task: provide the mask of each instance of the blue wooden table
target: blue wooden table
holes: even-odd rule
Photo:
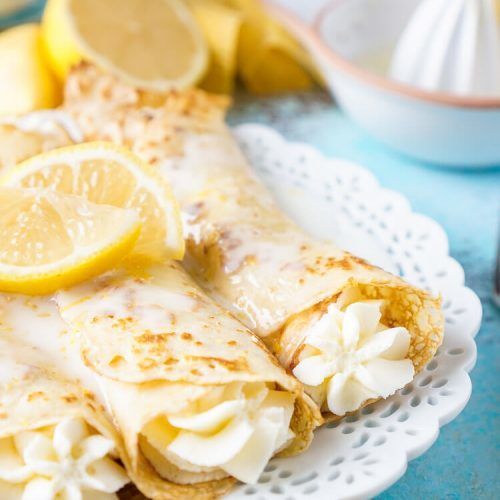
[[[394,499],[500,499],[500,421],[499,416],[500,312],[491,302],[494,261],[499,227],[500,169],[476,172],[439,169],[425,166],[415,161],[399,156],[378,143],[356,126],[337,109],[326,94],[319,92],[274,98],[259,98],[239,94],[229,119],[233,124],[256,122],[271,125],[289,139],[310,143],[325,154],[355,161],[371,169],[383,186],[402,192],[410,201],[414,209],[433,218],[443,226],[449,237],[452,256],[460,262],[466,271],[466,282],[480,297],[484,308],[483,325],[477,337],[478,355],[476,367],[472,372],[473,390],[471,400],[461,415],[441,430],[438,440],[425,454],[409,464],[408,470],[402,479],[378,498],[385,500]]]

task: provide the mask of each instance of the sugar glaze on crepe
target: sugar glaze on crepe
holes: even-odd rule
[[[30,113],[22,116],[0,118],[0,172],[30,157],[45,151],[82,141],[82,135],[79,128],[67,114],[59,111],[48,110]]]
[[[64,107],[78,123],[87,139],[105,139],[127,145],[142,158],[157,166],[170,182],[183,208],[188,249],[186,267],[217,300],[232,310],[245,325],[261,336],[283,365],[307,385],[307,390],[330,418],[358,408],[375,399],[388,396],[411,380],[433,356],[442,340],[443,320],[439,301],[428,293],[332,245],[311,239],[280,211],[270,194],[254,175],[224,121],[227,100],[194,90],[155,95],[127,86],[87,64],[75,70],[68,80]],[[366,305],[377,300],[377,307]]]

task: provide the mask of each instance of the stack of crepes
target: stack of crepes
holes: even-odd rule
[[[238,481],[255,483],[269,460],[275,455],[286,456],[302,452],[311,441],[313,429],[321,422],[321,415],[298,381],[283,369],[260,340],[229,313],[207,296],[176,261],[159,263],[119,265],[105,274],[49,296],[31,297],[0,294],[0,498],[5,499],[111,499],[131,480],[146,497],[156,499],[191,498],[216,498],[230,489]],[[54,166],[60,173],[76,176],[80,169],[92,172],[93,186],[116,182],[105,173],[112,160],[105,147],[101,158],[72,163],[67,152],[64,164],[50,164],[51,155],[35,175],[23,175],[29,168],[13,165],[13,156],[2,157],[3,185],[47,189],[86,196],[90,185],[75,180],[59,183],[47,173]],[[9,144],[12,137],[19,157],[27,156],[23,146],[37,144],[39,150],[48,149],[54,139],[58,146],[79,139],[58,113],[12,121],[0,131],[0,141]],[[25,166],[40,165],[40,160],[33,158]],[[121,496],[127,498],[137,494],[128,489]],[[25,129],[26,120],[40,121]]]
[[[13,362],[3,364],[0,414],[8,416],[0,421],[0,487],[14,498],[57,498],[58,493],[69,498],[110,499],[130,479],[147,498],[213,498],[227,492],[236,479],[254,483],[271,457],[295,454],[305,449],[322,419],[336,418],[402,388],[431,359],[442,340],[443,322],[438,299],[371,265],[330,245],[309,238],[282,213],[252,172],[224,122],[227,100],[197,91],[156,95],[129,87],[89,65],[82,65],[69,77],[64,111],[12,121],[0,129],[0,143],[9,145],[13,153],[0,157],[0,166],[8,172],[19,159],[47,149],[80,140],[107,140],[127,146],[169,180],[182,206],[187,243],[186,272],[179,263],[169,261],[144,267],[124,266],[50,297],[30,298],[1,295],[2,323],[0,339]],[[13,184],[16,175],[6,175],[7,184],[68,191],[79,186],[77,182],[54,183],[44,169]],[[71,167],[94,169],[95,177],[105,176],[106,169],[95,162]],[[251,330],[261,337],[276,357],[271,354]],[[69,455],[82,459],[68,464]]]
[[[302,382],[327,419],[335,418],[380,398],[386,398],[411,381],[433,356],[443,339],[443,319],[439,299],[374,266],[327,243],[317,241],[308,236],[281,212],[269,193],[254,175],[224,121],[228,100],[195,90],[157,94],[147,93],[126,85],[89,65],[82,65],[74,71],[67,82],[64,108],[76,120],[86,139],[104,139],[125,145],[146,161],[155,166],[170,182],[183,211],[187,244],[186,267],[210,295],[230,310],[249,328],[262,338],[286,369]]]

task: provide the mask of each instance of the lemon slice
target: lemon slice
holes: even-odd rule
[[[140,222],[138,214],[133,210],[93,204],[80,197],[56,193],[51,191],[0,187],[0,287],[1,291],[29,294],[46,294],[99,274],[113,265],[131,250],[140,233]]]
[[[79,195],[93,203],[136,209],[140,216],[142,227],[141,233],[133,251],[134,256],[157,260],[168,258],[182,259],[184,252],[184,240],[182,234],[182,224],[179,207],[168,185],[151,166],[143,163],[125,148],[104,142],[91,142],[57,149],[35,156],[9,170],[0,183],[7,186],[36,188],[35,187],[49,188],[67,194]]]
[[[128,83],[151,91],[161,91],[193,85],[203,76],[208,60],[208,51],[202,34],[191,14],[181,0],[48,0],[42,22],[43,37],[49,58],[58,76],[64,79],[72,66],[83,59],[87,59],[122,78]]]

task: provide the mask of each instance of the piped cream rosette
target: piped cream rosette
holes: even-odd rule
[[[124,449],[120,439],[102,408],[91,393],[82,390],[79,386],[61,378],[46,367],[34,349],[10,338],[10,334],[1,333],[0,338],[0,496],[3,500],[55,500],[61,498],[68,500],[108,500],[117,498],[115,493],[130,481],[118,459],[124,457]]]
[[[289,428],[294,410],[294,396],[290,393],[270,389],[264,382],[246,383],[237,382],[226,386],[213,388],[177,414],[164,414],[149,422],[144,428],[141,434],[141,449],[156,469],[167,477],[169,473],[169,462],[181,470],[193,473],[192,477],[200,473],[223,477],[228,474],[245,483],[255,483],[269,460],[277,453],[288,446],[295,437],[294,432]]]
[[[298,351],[298,362],[293,369],[293,374],[307,386],[307,390],[323,411],[328,411],[339,416],[358,409],[369,401],[388,397],[411,381],[415,372],[413,364],[408,355],[410,344],[410,335],[407,329],[403,327],[388,328],[381,321],[383,301],[377,300],[355,302],[343,307],[343,296],[335,303],[330,303],[317,321],[311,321],[303,342]]]
[[[230,315],[203,294],[177,263],[152,266],[137,276],[130,271],[116,271],[57,295],[61,316],[78,336],[83,359],[96,374],[125,443],[134,476],[149,467],[161,477],[139,487],[146,496],[156,497],[167,495],[215,495],[226,491],[235,478],[248,483],[255,482],[270,459],[277,454],[294,454],[306,448],[321,417],[299,383],[279,366],[261,342]]]

